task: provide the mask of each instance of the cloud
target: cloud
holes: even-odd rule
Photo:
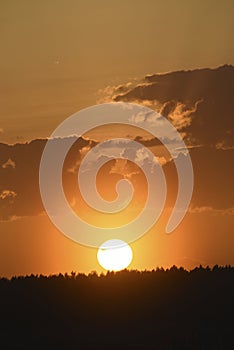
[[[116,159],[110,169],[109,174],[117,174],[123,176],[123,178],[130,179],[132,179],[135,175],[139,175],[139,170],[136,165],[135,165],[131,163],[125,159]]]
[[[79,168],[81,162],[84,157],[89,151],[91,149],[91,145],[90,145],[82,147],[78,152],[77,158],[67,169],[67,171],[71,173],[76,174]]]
[[[197,110],[198,104],[202,102],[202,100],[199,100],[195,102],[194,106],[190,108],[185,105],[185,104],[177,102],[174,107],[174,109],[167,114],[167,117],[178,130],[184,130],[189,126],[191,125],[192,121],[192,114],[194,114]],[[162,115],[164,115],[163,111],[162,110]]]
[[[1,196],[0,207],[0,220],[11,220],[13,216],[16,218],[28,216],[40,215],[44,210],[41,199],[39,187],[39,169],[41,156],[47,140],[34,140],[28,143],[18,143],[14,145],[9,145],[0,143],[0,192]],[[74,144],[66,158],[64,164],[66,170],[72,167],[79,160],[80,154],[85,147],[94,145],[96,142],[80,138]],[[52,141],[58,143],[66,142],[66,139],[56,139]]]
[[[13,212],[12,208],[13,210],[16,201],[17,193],[14,191],[9,189],[5,189],[0,191],[0,220],[11,220],[14,215]]]
[[[133,82],[127,82],[127,83],[115,86],[108,86],[103,89],[100,89],[98,90],[96,98],[97,98],[97,103],[104,103],[111,102],[120,94],[124,94],[128,92],[132,88],[133,84]]]
[[[42,153],[47,140],[35,140],[29,143],[10,145],[0,144],[0,192],[1,196],[0,207],[0,219],[9,220],[13,217],[31,216],[41,214],[44,210],[41,200],[39,188],[39,166]],[[194,191],[192,199],[192,211],[202,214],[202,212],[211,212],[219,214],[231,215],[233,208],[234,189],[233,185],[234,171],[232,164],[232,160],[234,157],[234,149],[230,149],[226,150],[206,147],[199,147],[190,149],[190,154],[194,170]],[[173,199],[177,193],[177,178],[174,161],[164,158],[163,154],[156,153],[153,160],[148,158],[143,146],[153,147],[158,145],[158,141],[154,138],[149,140],[136,136],[135,140],[143,144],[138,151],[126,147],[126,143],[110,141],[106,143],[107,152],[111,145],[114,154],[116,146],[124,158],[126,152],[141,163],[145,162],[152,163],[158,161],[163,167],[167,180],[169,197],[167,205],[170,207],[174,205]],[[64,181],[70,184],[70,196],[74,198],[74,186],[78,187],[77,182],[77,171],[81,160],[85,153],[96,145],[96,141],[80,138],[74,143],[67,156],[64,163]],[[109,174],[119,174],[126,178],[133,179],[137,179],[139,175],[139,169],[130,162],[126,161],[119,162],[114,159],[110,162]],[[57,139],[52,142],[66,142],[66,140],[61,139]]]
[[[225,150],[234,149],[234,145],[230,146],[231,145],[227,145],[229,144],[224,140],[221,141],[216,143],[215,148],[218,150]],[[231,134],[231,132],[227,132],[227,134]]]
[[[15,198],[17,196],[16,192],[15,192],[11,190],[3,190],[0,194],[0,199],[2,200]]]
[[[200,207],[191,207],[189,210],[189,212],[194,214],[209,213],[216,215],[234,215],[234,207],[223,209],[217,209],[210,206],[204,206]]]
[[[190,147],[190,154],[194,170],[194,189],[191,212],[199,214],[210,212],[219,215],[233,215],[233,207],[234,189],[233,185],[234,171],[233,163],[234,153],[233,131],[234,121],[233,115],[234,105],[233,93],[234,89],[234,66],[224,66],[216,69],[204,69],[175,72],[165,74],[146,76],[140,85],[135,81],[125,84],[107,88],[106,92],[112,100],[135,101],[152,104],[163,115],[172,121],[179,131],[185,134],[185,141]],[[39,168],[41,156],[47,140],[34,140],[28,143],[18,143],[14,145],[0,144],[0,220],[41,214],[44,210],[41,200],[39,188]],[[167,206],[174,206],[173,198],[177,196],[178,184],[174,163],[170,155],[166,154],[160,141],[154,137],[143,137],[136,134],[132,138],[143,145],[138,152],[126,146],[126,142],[118,142],[110,141],[105,144],[107,150],[102,156],[107,157],[118,154],[125,156],[126,152],[141,163],[148,162],[159,162],[163,167],[169,187],[168,193],[173,195],[168,198]],[[64,162],[64,176],[66,183],[74,183],[77,187],[77,172],[81,161],[86,153],[90,151],[98,142],[80,137],[73,145]],[[121,164],[113,160],[109,169],[109,175],[117,173],[135,180],[139,175],[139,171],[128,161]],[[135,115],[136,120],[154,124],[154,115],[150,113],[149,115]],[[154,152],[154,159],[149,159],[144,152],[143,146],[151,148]],[[74,186],[70,185],[70,195],[74,197]],[[60,143],[67,141],[59,138],[52,141]],[[165,140],[166,145],[172,140]],[[98,155],[94,153],[94,158]]]
[[[224,150],[216,150],[215,148],[202,147],[198,147],[190,149],[190,155],[193,167],[194,175],[194,189],[192,199],[192,207],[210,207],[219,210],[225,210],[233,207],[234,189],[233,185],[234,171],[233,163],[232,159],[234,158],[234,149]],[[176,175],[173,161],[170,161],[165,164],[164,169],[166,175],[168,176],[172,193],[176,193],[177,189],[177,182],[175,178]],[[185,157],[182,154],[181,157]]]
[[[119,91],[117,87],[112,87],[107,92],[109,101],[117,101],[134,102],[146,105],[170,119],[172,122],[182,134],[188,145],[211,145],[214,147],[221,145],[226,148],[234,146],[234,139],[233,135],[234,125],[234,120],[233,116],[234,104],[233,94],[234,88],[234,66],[225,65],[215,69],[198,69],[186,71],[180,71],[161,74],[147,75],[139,85],[136,81],[123,87]],[[105,96],[105,89],[103,93]]]
[[[3,164],[2,165],[3,170],[4,169],[8,168],[12,168],[15,169],[16,165],[14,161],[10,158]]]

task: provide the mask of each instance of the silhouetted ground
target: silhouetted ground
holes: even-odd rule
[[[234,268],[217,266],[212,269],[199,267],[189,272],[181,268],[174,267],[169,270],[158,269],[150,272],[129,271],[125,270],[118,273],[109,273],[99,276],[94,273],[87,276],[80,274],[49,276],[30,276],[8,279],[0,278],[0,313],[1,317],[0,334],[0,349],[94,349],[98,348],[119,349],[139,348],[146,349],[226,349],[234,349]]]

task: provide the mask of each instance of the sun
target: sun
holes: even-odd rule
[[[111,271],[119,271],[124,269],[128,267],[132,260],[132,256],[133,256],[131,247],[125,242],[121,240],[116,239],[112,239],[107,241],[102,244],[98,250],[97,257],[99,264],[105,269]]]

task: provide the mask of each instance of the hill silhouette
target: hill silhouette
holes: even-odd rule
[[[94,271],[88,275],[72,273],[47,276],[35,275],[0,279],[1,341],[1,349],[71,349],[118,348],[127,349],[131,348],[152,349],[230,349],[234,347],[233,321],[234,301],[234,268],[229,266],[221,267],[216,265],[212,268],[201,266],[190,271],[175,267],[166,270],[158,268],[152,271],[124,270],[118,273],[110,272],[98,276]]]

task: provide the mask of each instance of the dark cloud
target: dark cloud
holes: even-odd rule
[[[199,147],[190,149],[190,156],[192,161],[194,173],[194,190],[192,200],[192,207],[208,207],[219,210],[228,210],[234,207],[234,189],[233,185],[234,173],[234,168],[232,165],[232,159],[234,159],[234,149],[226,150],[217,150],[214,148]],[[175,171],[173,162],[172,161],[165,164],[164,169],[165,173],[168,177],[172,192],[176,194],[177,188],[177,181],[175,181]],[[180,157],[184,157],[182,154]],[[173,206],[173,203],[169,204]]]
[[[234,201],[234,189],[233,185],[234,171],[233,163],[234,153],[233,128],[234,120],[233,116],[234,106],[234,67],[225,65],[216,69],[199,69],[191,71],[184,71],[146,76],[144,80],[139,86],[135,82],[115,87],[108,87],[107,92],[115,95],[111,96],[112,100],[121,101],[136,101],[153,106],[176,125],[179,131],[183,132],[187,144],[191,145],[190,154],[194,170],[194,191],[192,201],[192,209],[194,213],[201,213],[205,211],[220,213],[233,213]],[[40,196],[39,185],[39,168],[42,152],[47,140],[35,140],[28,143],[18,143],[14,145],[0,144],[0,220],[8,220],[15,217],[37,215],[43,212],[43,208]],[[177,191],[178,181],[173,161],[169,161],[170,157],[166,156],[160,141],[155,138],[144,138],[135,134],[134,140],[139,142],[145,147],[149,147],[154,150],[155,154],[161,161],[168,183],[168,193],[172,193],[167,202],[168,207],[173,206]],[[74,143],[69,152],[64,163],[66,182],[77,184],[77,172],[81,160],[85,153],[98,143],[82,137],[78,139],[74,136]],[[126,162],[126,168],[133,180],[137,173],[136,169]],[[119,165],[113,161],[113,173],[119,169]],[[60,144],[67,140],[59,139],[51,140]],[[73,193],[74,188],[71,184],[69,192]],[[124,148],[126,144],[122,143],[117,146]]]
[[[43,212],[43,208],[40,196],[39,185],[39,166],[42,153],[47,140],[35,140],[29,143],[12,145],[0,144],[0,220],[9,220],[16,217],[37,215]],[[234,169],[232,166],[232,162],[234,155],[234,149],[227,150],[204,147],[199,147],[190,149],[190,154],[194,170],[194,192],[192,200],[192,208],[212,208],[215,210],[226,211],[234,207],[234,189],[233,185]],[[74,193],[73,181],[77,187],[77,170],[84,153],[97,144],[96,142],[86,139],[78,138],[71,148],[64,163],[66,181],[71,182],[71,193]],[[165,164],[162,162],[168,185],[169,199],[167,203],[168,207],[173,206],[177,191],[177,177],[173,161],[170,161]],[[148,147],[158,145],[155,139],[145,140],[139,137],[135,137],[137,141]],[[133,181],[137,173],[136,169],[129,163],[125,165]],[[8,162],[10,158],[15,166],[2,166]],[[56,139],[52,142],[63,143],[66,139]]]
[[[40,195],[39,186],[39,169],[41,156],[47,140],[34,140],[33,142],[11,145],[0,143],[0,220],[8,220],[15,217],[37,215],[43,212],[43,208]],[[80,151],[82,148],[91,144],[91,146],[96,143],[80,138],[73,144],[68,155],[65,163],[67,169],[72,167],[80,158]],[[56,139],[52,141],[56,143],[66,142],[66,139]],[[6,166],[6,164],[14,164],[14,166]]]
[[[233,134],[234,124],[233,112],[234,108],[234,66],[225,65],[216,69],[199,69],[188,71],[182,71],[146,76],[143,83],[130,89],[126,92],[112,97],[116,101],[122,101],[146,103],[151,104],[155,101],[161,106],[160,111],[165,117],[170,117],[177,108],[177,116],[182,115],[180,122],[177,126],[179,130],[186,132],[187,138],[187,142],[199,144],[216,146],[222,143],[223,147],[234,147],[234,138]],[[192,113],[183,114],[186,109]],[[187,117],[186,123],[182,123],[185,117]],[[178,111],[178,104],[183,108]]]

